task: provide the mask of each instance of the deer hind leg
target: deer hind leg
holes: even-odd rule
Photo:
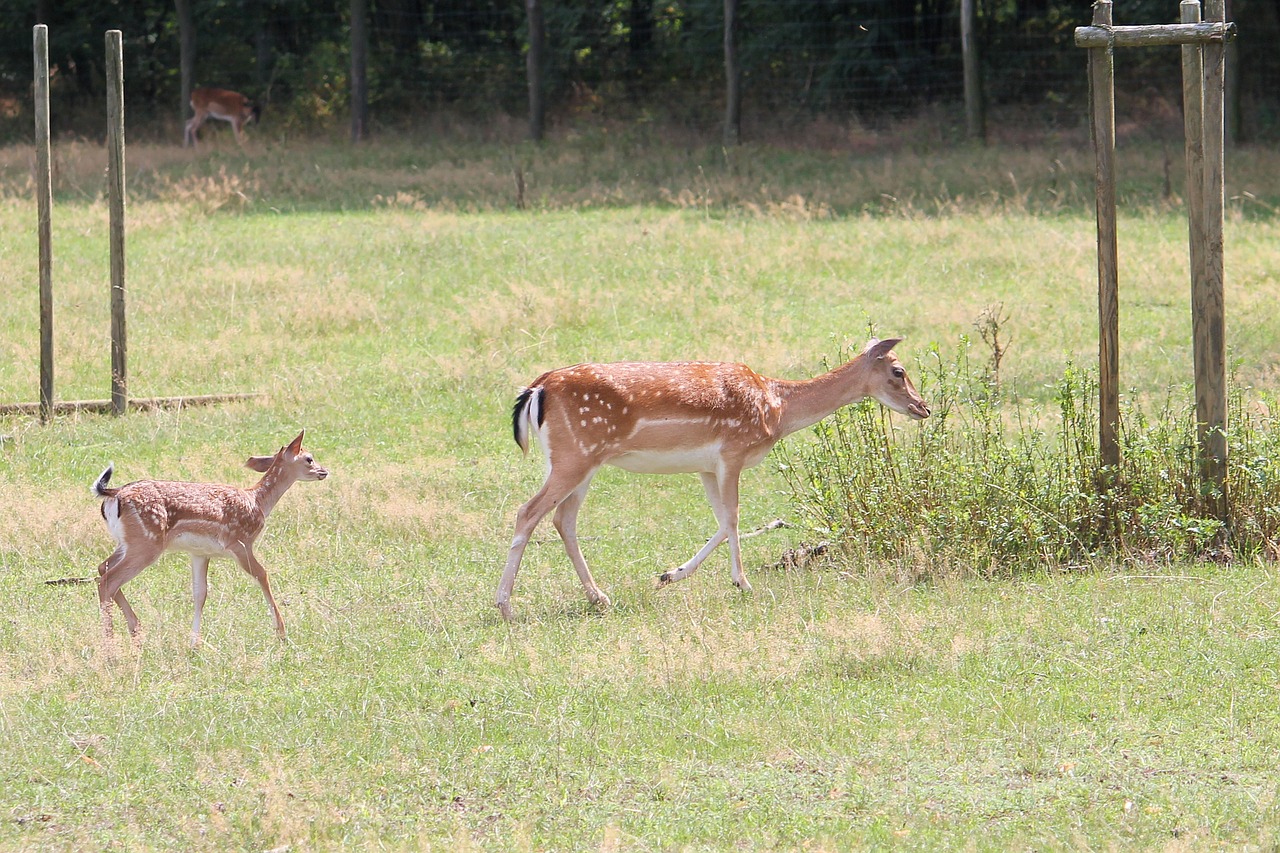
[[[193,648],[199,646],[201,642],[201,627],[202,611],[207,597],[208,587],[208,573],[209,557],[192,555],[191,559],[192,573],[192,588],[194,607],[194,614],[191,640]]]
[[[192,118],[187,121],[184,132],[184,147],[189,147],[196,144],[198,140],[198,132],[204,121],[205,116],[198,111]]]
[[[112,601],[119,607],[125,618],[131,635],[137,636],[139,628],[139,620],[122,592],[122,586],[156,561],[163,552],[162,548],[136,547],[130,550],[121,544],[110,557],[99,566],[98,588],[100,609],[105,636],[109,639],[113,636],[111,605]]]
[[[257,580],[264,595],[275,631],[282,641],[285,637],[285,628],[283,620],[271,590],[266,570],[256,558],[252,551],[251,546],[242,545],[232,552],[234,557],[243,570]]]
[[[495,598],[495,603],[504,620],[510,621],[512,617],[510,600],[524,551],[533,532],[544,517],[581,487],[585,489],[596,469],[573,471],[569,473],[563,473],[553,465],[542,488],[518,510],[513,539]],[[573,541],[576,547],[576,534]],[[567,549],[569,540],[565,540]]]
[[[600,590],[593,578],[580,549],[577,536],[577,517],[590,484],[589,478],[559,503],[553,518],[553,523],[563,542],[567,554],[573,564],[590,602],[602,608],[611,605],[608,596]]]

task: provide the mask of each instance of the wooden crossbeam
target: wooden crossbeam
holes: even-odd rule
[[[1237,29],[1234,22],[1215,22],[1211,21],[1191,24],[1177,24],[1122,26],[1082,26],[1075,29],[1075,45],[1084,48],[1126,47],[1140,47],[1170,45],[1191,45],[1229,42],[1237,36]]]
[[[261,398],[262,393],[233,393],[184,396],[139,398],[130,398],[127,402],[128,407],[137,410],[164,408],[176,408],[217,404]],[[83,400],[81,401],[54,401],[51,409],[55,412],[83,412],[106,413],[115,411],[113,400]],[[1,403],[0,414],[35,414],[41,412],[41,403]]]

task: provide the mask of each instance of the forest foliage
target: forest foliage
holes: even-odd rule
[[[963,95],[958,0],[741,0],[739,44],[747,109],[759,120],[782,122],[813,115],[873,125],[933,105],[956,105]],[[667,120],[714,127],[723,103],[723,0],[548,0],[543,4],[547,34],[547,100],[554,118],[591,113],[627,120]],[[482,119],[498,114],[523,116],[527,101],[525,4],[520,0],[374,0],[368,3],[370,112],[382,126],[414,122],[427,113],[442,112]],[[178,22],[174,3],[155,0],[78,4],[0,0],[0,17],[14,24],[0,30],[0,138],[21,138],[30,130],[31,25],[47,21],[54,77],[54,132],[97,132],[103,89],[103,32],[114,27],[124,32],[126,89],[131,120],[178,119],[188,113],[180,98]],[[335,0],[193,0],[196,84],[235,88],[270,106],[276,119],[296,127],[346,120],[350,97],[352,3]],[[1089,5],[1048,0],[977,0],[978,40],[985,97],[992,106],[1015,105],[1080,112],[1087,89],[1083,52],[1073,45],[1073,28],[1089,22]],[[1280,58],[1265,49],[1280,33],[1277,4],[1240,0],[1230,9],[1242,32],[1232,66],[1250,131],[1264,134],[1275,127]],[[1177,101],[1178,52],[1172,48],[1128,52],[1118,60],[1122,96]],[[1170,0],[1132,0],[1116,7],[1117,24],[1176,22],[1179,6]]]

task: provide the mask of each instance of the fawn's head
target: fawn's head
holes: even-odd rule
[[[328,470],[316,464],[312,455],[302,449],[303,430],[289,445],[283,447],[272,456],[253,456],[246,461],[245,466],[260,473],[275,469],[295,480],[323,480],[329,475]]]
[[[929,417],[931,410],[916,390],[901,363],[892,350],[902,339],[879,340],[872,338],[865,347],[863,355],[872,359],[872,369],[875,373],[877,381],[872,390],[872,395],[881,403],[892,410],[918,420]]]

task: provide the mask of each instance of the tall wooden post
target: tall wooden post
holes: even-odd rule
[[[1204,166],[1203,73],[1202,51],[1199,45],[1188,44],[1181,47],[1183,81],[1184,125],[1187,177],[1186,199],[1188,220],[1190,269],[1193,285],[1204,277]],[[1201,8],[1199,0],[1180,0],[1180,19],[1183,24],[1198,24],[1201,19]],[[1193,298],[1193,326],[1196,321],[1194,317],[1195,307]]]
[[[112,413],[117,416],[126,413],[128,400],[127,379],[125,291],[125,193],[124,96],[122,34],[120,30],[109,30],[106,34],[107,148],[111,293],[111,391]]]
[[[1225,520],[1228,503],[1225,499],[1227,460],[1226,428],[1227,424],[1224,298],[1224,87],[1225,41],[1216,39],[1203,45],[1203,119],[1204,173],[1200,189],[1204,199],[1203,222],[1203,258],[1199,275],[1194,271],[1192,294],[1197,426],[1203,478],[1206,485],[1211,486],[1209,499],[1216,516]],[[1205,6],[1206,16],[1210,22],[1225,23],[1225,0],[1208,0]]]
[[[1095,187],[1097,226],[1099,298],[1099,415],[1100,419],[1099,446],[1102,466],[1115,469],[1120,460],[1118,437],[1119,405],[1117,217],[1115,187],[1114,44],[1109,42],[1103,46],[1091,48],[1089,58],[1093,140],[1095,152]],[[1093,26],[1110,28],[1112,24],[1112,0],[1097,0],[1094,6]]]
[[[37,24],[33,32],[36,171],[36,185],[38,208],[38,263],[40,330],[40,385],[39,408],[41,421],[47,423],[53,417],[54,387],[53,317],[52,283],[51,214],[52,205],[49,94],[48,29],[46,24]]]
[[[1112,27],[1111,0],[1096,0],[1093,26],[1076,28],[1075,43],[1090,50],[1091,109],[1097,170],[1100,342],[1100,448],[1104,466],[1120,461],[1114,426],[1118,418],[1118,361],[1116,357],[1116,241],[1115,230],[1113,49],[1117,46],[1182,45],[1190,261],[1191,269],[1197,429],[1202,485],[1211,512],[1224,521],[1230,520],[1227,493],[1227,418],[1224,313],[1224,60],[1226,44],[1236,36],[1235,25],[1226,23],[1225,0],[1207,0],[1208,20],[1201,21],[1199,0],[1181,0],[1179,24]]]

